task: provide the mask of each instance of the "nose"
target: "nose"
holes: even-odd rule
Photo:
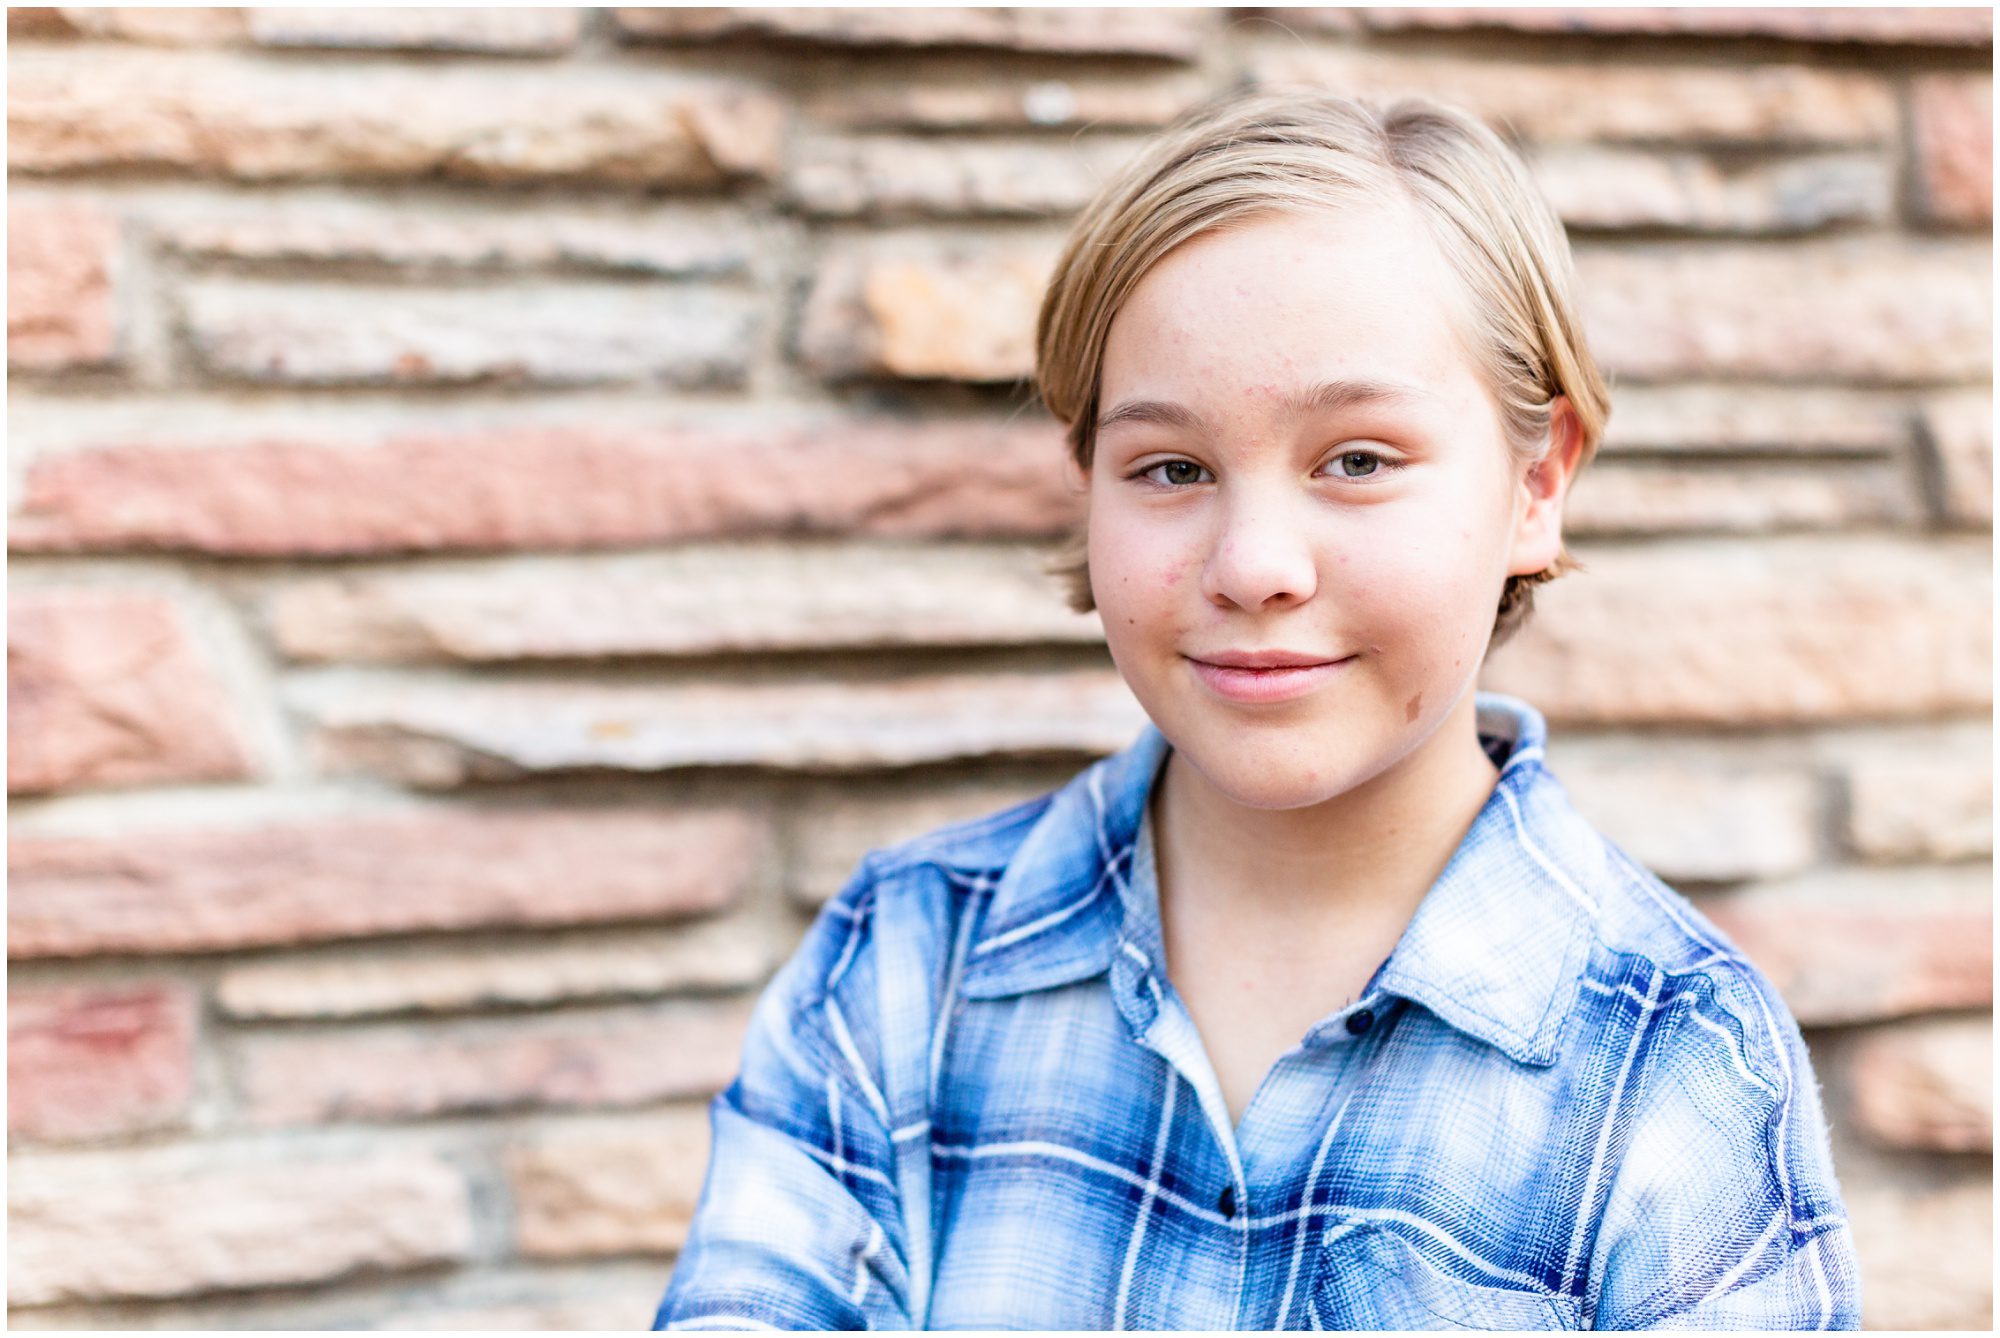
[[[1221,518],[1203,574],[1203,592],[1210,601],[1251,611],[1302,603],[1316,592],[1317,574],[1310,527],[1293,513],[1285,498],[1246,495],[1236,498],[1220,510]]]

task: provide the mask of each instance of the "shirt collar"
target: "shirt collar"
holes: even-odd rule
[[[1562,1021],[1574,1003],[1597,917],[1596,894],[1606,885],[1604,845],[1542,762],[1547,723],[1535,708],[1512,695],[1478,692],[1476,729],[1503,771],[1493,791],[1370,987],[1420,1003],[1445,1022],[1527,1064],[1553,1063]],[[1150,721],[1131,746],[1092,765],[1057,793],[1013,856],[995,889],[991,910],[968,959],[961,989],[971,999],[992,999],[1073,983],[1106,971],[1123,941],[1158,949],[1157,903],[1149,886],[1132,886],[1147,799],[1171,745]]]

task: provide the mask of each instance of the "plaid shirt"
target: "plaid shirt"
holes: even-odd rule
[[[1359,998],[1313,1025],[1263,1080],[1239,1127],[1233,1125],[1197,1031],[1164,971],[1147,797],[1170,746],[1155,726],[1051,795],[869,855],[760,999],[737,1081],[713,1103],[709,1176],[654,1327],[1097,1329],[1859,1327],[1859,1279],[1817,1086],[1797,1024],[1771,985],[1710,922],[1581,818],[1543,759],[1546,722],[1525,701],[1478,693],[1479,734],[1503,774],[1460,846]]]

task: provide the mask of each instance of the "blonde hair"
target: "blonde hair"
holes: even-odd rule
[[[1461,332],[1495,401],[1508,450],[1517,464],[1540,459],[1549,446],[1552,401],[1561,394],[1571,403],[1583,438],[1578,470],[1594,456],[1609,414],[1608,391],[1584,339],[1575,303],[1573,262],[1563,227],[1512,148],[1469,112],[1428,98],[1405,96],[1383,109],[1312,88],[1228,92],[1188,111],[1104,187],[1077,219],[1045,292],[1036,329],[1036,373],[1043,402],[1066,427],[1070,452],[1088,477],[1100,407],[1102,356],[1112,319],[1146,273],[1174,248],[1203,233],[1271,212],[1302,213],[1375,201],[1412,203],[1470,297],[1473,329]],[[1543,572],[1507,577],[1488,648],[1501,644],[1531,614],[1533,587],[1581,566],[1564,547]],[[1078,533],[1047,569],[1067,584],[1068,604],[1079,613],[1094,609],[1083,536]]]

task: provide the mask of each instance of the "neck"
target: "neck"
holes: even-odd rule
[[[1258,918],[1260,912],[1293,924],[1312,913],[1346,922],[1381,915],[1409,915],[1438,877],[1491,794],[1499,773],[1477,742],[1474,694],[1468,691],[1450,717],[1417,749],[1381,773],[1324,803],[1293,809],[1263,809],[1242,805],[1216,789],[1177,749],[1170,753],[1152,796],[1157,863],[1164,902],[1168,881],[1176,887],[1176,901],[1189,894],[1229,911],[1232,917]]]

